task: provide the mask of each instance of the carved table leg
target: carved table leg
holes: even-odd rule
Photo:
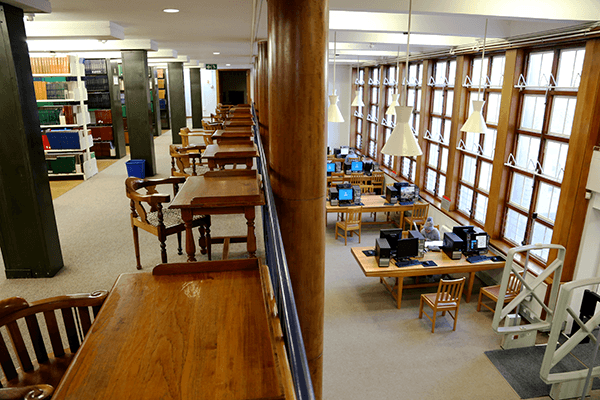
[[[247,227],[248,225],[247,234],[247,249],[249,253],[249,257],[256,257],[256,249],[255,224],[254,222],[255,218],[255,209],[254,205],[249,207],[245,207],[245,216],[247,220]]]
[[[185,224],[186,230],[186,252],[188,256],[188,261],[196,261],[195,256],[195,246],[193,234],[193,212],[188,209],[182,209],[182,218]]]

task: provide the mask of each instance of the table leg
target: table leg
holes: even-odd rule
[[[215,169],[216,168],[216,164],[214,159],[208,159],[208,166],[211,171]]]
[[[182,209],[181,215],[183,220],[185,224],[186,232],[186,252],[188,256],[188,261],[196,261],[195,256],[195,246],[193,234],[193,212],[188,209]]]
[[[468,289],[467,287],[466,298],[466,302],[468,303],[470,302],[471,294],[474,282],[475,276],[475,272],[470,272],[469,274]]]
[[[247,227],[248,225],[247,234],[247,249],[250,257],[256,257],[256,249],[255,224],[254,222],[255,218],[255,209],[254,205],[249,207],[245,207],[245,216],[247,220]]]
[[[398,277],[397,280],[397,309],[400,309],[401,307],[401,302],[403,287],[403,277]]]
[[[246,159],[246,169],[252,169],[253,163],[253,158],[250,158]]]

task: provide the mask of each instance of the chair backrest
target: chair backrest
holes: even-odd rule
[[[66,356],[72,357],[78,349],[84,337],[89,330],[92,322],[108,294],[108,291],[99,291],[89,294],[80,294],[55,297],[30,303],[20,297],[14,297],[0,301],[0,327],[5,327],[11,340],[7,343],[0,335],[0,365],[7,381],[11,381],[19,378],[19,366],[23,372],[31,372],[38,368],[33,361],[37,360],[38,365],[51,365],[59,364],[54,360]],[[59,328],[62,324],[66,333],[67,343],[64,343]],[[47,336],[52,352],[48,352],[44,340]],[[11,357],[11,353],[18,359],[18,363],[14,363]],[[28,347],[33,349],[35,357],[32,358]],[[27,330],[29,335],[23,335],[21,330]],[[29,347],[25,342],[30,338],[31,342]],[[46,323],[40,324],[38,318],[42,319]],[[53,385],[59,382],[44,382]],[[92,306],[92,314],[88,308]]]
[[[181,138],[182,144],[184,146],[189,146],[189,135],[190,131],[189,128],[185,127],[183,128],[181,128],[179,134]]]
[[[510,273],[506,294],[509,295],[517,295],[520,291],[522,285],[521,282],[514,273]]]
[[[448,280],[441,279],[439,283],[435,304],[440,305],[447,303],[455,303],[458,305],[460,302],[464,285],[466,279],[467,278],[463,277],[458,279]]]
[[[361,223],[362,215],[362,207],[358,206],[360,207],[350,207],[346,213],[346,217],[345,220],[347,225],[352,224],[359,224]]]
[[[429,203],[422,204],[418,204],[416,202],[413,206],[412,214],[411,218],[413,219],[424,220],[427,218],[428,213]]]
[[[383,185],[385,179],[384,176],[384,172],[382,171],[374,171],[372,174],[371,179],[371,183],[374,185]]]
[[[178,185],[184,183],[186,179],[185,177],[173,177],[161,179],[143,179],[134,177],[130,177],[125,180],[126,192],[126,196],[130,199],[131,217],[136,218],[148,224],[147,216],[148,212],[142,203],[146,203],[150,206],[149,212],[160,211],[162,214],[162,203],[166,203],[170,202],[170,195],[158,193],[156,189],[156,185],[168,184],[172,184],[174,193],[177,194],[179,187]],[[146,188],[147,194],[142,194],[137,191],[142,188]]]
[[[351,184],[354,185],[362,185],[364,180],[363,175],[361,174],[351,174],[349,179]]]

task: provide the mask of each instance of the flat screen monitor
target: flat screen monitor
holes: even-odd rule
[[[352,161],[351,167],[351,171],[354,172],[362,172],[363,170],[363,162],[359,161]]]
[[[368,174],[370,174],[373,170],[373,162],[369,161],[365,162],[363,162],[363,171]]]
[[[407,186],[404,186],[400,188],[400,197],[401,201],[410,201],[414,199],[415,193],[415,186],[411,185]]]
[[[349,148],[347,147],[342,147],[341,149],[340,147],[340,152],[339,154],[344,156],[349,154]]]
[[[327,163],[327,172],[335,172],[336,168],[335,167],[335,163]]]
[[[348,201],[352,201],[353,199],[353,189],[351,188],[345,188],[343,189],[339,189],[338,192],[338,199],[341,201],[345,200]]]
[[[397,249],[396,256],[398,259],[402,259],[414,257],[418,256],[419,246],[419,239],[415,238],[408,238],[404,239],[399,239],[397,245]]]
[[[398,240],[402,238],[402,229],[381,229],[380,232],[380,238],[383,238],[387,240],[389,244],[391,249],[396,249]]]

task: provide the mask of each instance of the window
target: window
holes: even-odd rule
[[[425,154],[426,171],[424,190],[436,197],[440,198],[445,194],[446,175],[448,160],[452,112],[454,93],[454,82],[456,74],[456,60],[435,62],[433,76],[429,83],[433,88],[430,114],[429,127],[425,136],[427,142]]]
[[[397,70],[395,65],[386,66],[386,79],[384,83],[386,84],[385,106],[386,114],[388,108],[392,102],[393,96],[397,91]],[[383,147],[389,138],[396,123],[396,116],[385,114],[382,119],[383,131]],[[386,154],[382,154],[382,161],[383,165],[393,170],[395,163],[395,156],[391,156]]]
[[[367,132],[364,133],[367,135],[366,148],[362,151],[372,158],[376,160],[377,152],[377,134],[379,118],[379,102],[380,80],[380,71],[379,67],[372,67],[370,70],[370,76],[368,84],[369,89],[367,108],[368,113],[367,118]]]
[[[574,48],[530,53],[527,58],[526,72],[520,100],[520,116],[517,125],[513,150],[509,157],[510,173],[509,194],[506,205],[504,218],[503,237],[512,244],[531,243],[547,243],[551,242],[558,205],[574,115],[578,87],[585,53],[584,49]],[[532,254],[543,262],[548,260],[548,251],[537,251]]]
[[[413,64],[409,64],[406,100],[406,106],[413,106],[413,113],[410,120],[410,124],[415,134],[419,132],[421,98],[422,90],[423,68],[422,63],[417,63]],[[416,157],[401,157],[400,163],[400,175],[407,180],[414,183],[415,182],[416,166]]]
[[[362,149],[363,135],[363,111],[364,113],[363,107],[357,107],[357,108],[354,114],[356,118],[355,135],[356,133],[356,148],[360,150]],[[363,68],[359,68],[357,72],[357,77],[355,81],[354,88],[355,91],[359,91],[359,97],[364,100],[364,85],[365,71]]]

